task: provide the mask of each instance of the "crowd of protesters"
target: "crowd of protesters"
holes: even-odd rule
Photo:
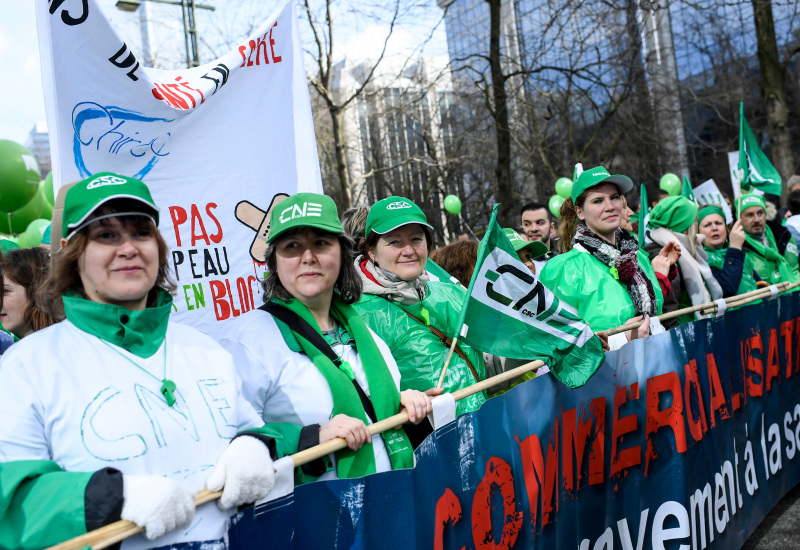
[[[129,549],[220,538],[236,507],[267,497],[275,482],[273,461],[337,438],[345,439],[347,447],[294,469],[295,483],[357,476],[414,466],[414,450],[432,429],[427,420],[436,395],[461,389],[527,361],[486,355],[458,340],[460,312],[477,259],[477,243],[467,239],[433,251],[433,230],[421,208],[408,198],[395,196],[339,214],[331,198],[304,192],[285,199],[270,217],[263,305],[225,325],[223,334],[213,337],[171,320],[173,283],[169,270],[168,247],[158,231],[159,209],[144,182],[104,172],[73,185],[65,195],[60,242],[53,243],[52,257],[46,249],[4,250],[0,353],[0,548],[42,548],[125,518],[146,530],[123,543]],[[658,315],[782,282],[798,282],[797,236],[800,231],[800,183],[792,190],[784,218],[769,220],[764,197],[746,193],[732,205],[737,220],[728,226],[722,204],[699,207],[686,197],[657,197],[649,214],[648,243],[639,243],[632,180],[598,167],[580,173],[556,220],[545,205],[530,202],[521,208],[519,227],[503,230],[521,263],[592,327],[608,350],[704,316],[697,312],[661,324]],[[474,411],[494,395],[535,375],[531,374],[458,402],[457,415]],[[408,424],[373,435],[368,426],[405,410]],[[202,488],[223,492],[218,505],[195,508],[194,494]],[[608,337],[604,331],[641,319],[640,327]],[[155,447],[138,434],[157,424],[159,436]],[[278,211],[308,212],[311,203],[315,216],[280,217]]]

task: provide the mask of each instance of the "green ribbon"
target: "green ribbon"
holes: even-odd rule
[[[353,337],[368,383],[370,398],[379,421],[394,415],[400,410],[400,397],[390,372],[368,328],[353,307],[342,302],[335,294],[331,304],[331,315]],[[359,419],[368,424],[367,417],[357,392],[346,372],[338,367],[311,343],[296,332],[290,332],[326,380],[332,393],[334,406],[332,416],[342,414]],[[359,477],[377,472],[371,443],[366,443],[357,451],[347,448],[336,452],[338,478]],[[393,469],[409,468],[413,466],[413,451],[407,436],[401,427],[383,432],[383,438]],[[273,302],[297,314],[322,336],[322,332],[312,314],[301,302],[293,298],[285,302],[273,299]]]
[[[130,310],[121,306],[95,302],[85,299],[77,291],[69,291],[63,297],[64,308],[67,319],[80,329],[101,339],[124,349],[141,358],[151,357],[159,349],[166,335],[168,320],[172,304],[172,297],[166,290],[160,289],[156,305],[139,310]]]

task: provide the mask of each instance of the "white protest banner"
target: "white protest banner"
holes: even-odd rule
[[[730,208],[721,193],[713,179],[710,179],[694,188],[694,192],[697,202],[700,207],[710,204],[720,206],[725,214],[726,224],[731,224],[734,220]]]
[[[265,224],[264,214],[276,193],[323,192],[294,3],[287,1],[251,36],[243,39],[238,47],[213,62],[196,68],[166,71],[143,67],[110,25],[95,0],[37,0],[37,18],[55,187],[85,178],[97,172],[110,171],[145,180],[161,210],[160,229],[170,248],[170,262],[178,281],[174,318],[213,334],[218,323],[259,306],[262,300],[259,281],[265,269],[252,260],[249,250],[264,250],[264,243],[255,238]]]

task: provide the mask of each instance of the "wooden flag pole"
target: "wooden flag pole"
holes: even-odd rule
[[[459,336],[459,334],[456,334],[451,343],[448,354],[441,373],[438,382],[436,386],[437,389],[441,388],[443,384],[446,372],[454,352],[455,347]]]

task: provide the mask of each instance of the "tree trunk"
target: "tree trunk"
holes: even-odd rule
[[[795,167],[788,124],[788,110],[784,94],[785,68],[782,64],[778,53],[771,0],[751,0],[753,7],[757,41],[758,57],[761,75],[762,96],[765,103],[772,161],[783,180],[782,204],[785,204],[788,193],[787,180],[793,173]]]
[[[490,7],[490,41],[489,56],[492,82],[493,102],[493,116],[495,124],[497,147],[497,162],[495,170],[497,181],[497,201],[503,204],[500,213],[500,222],[503,227],[515,227],[519,221],[513,219],[514,202],[511,175],[511,142],[505,85],[505,79],[501,62],[501,0],[486,0]]]
[[[336,171],[339,184],[339,205],[343,212],[352,206],[351,195],[351,183],[349,177],[345,147],[346,143],[344,132],[344,122],[342,119],[343,115],[340,109],[334,107],[329,109],[332,121],[332,131],[334,143],[334,153],[336,165]]]

